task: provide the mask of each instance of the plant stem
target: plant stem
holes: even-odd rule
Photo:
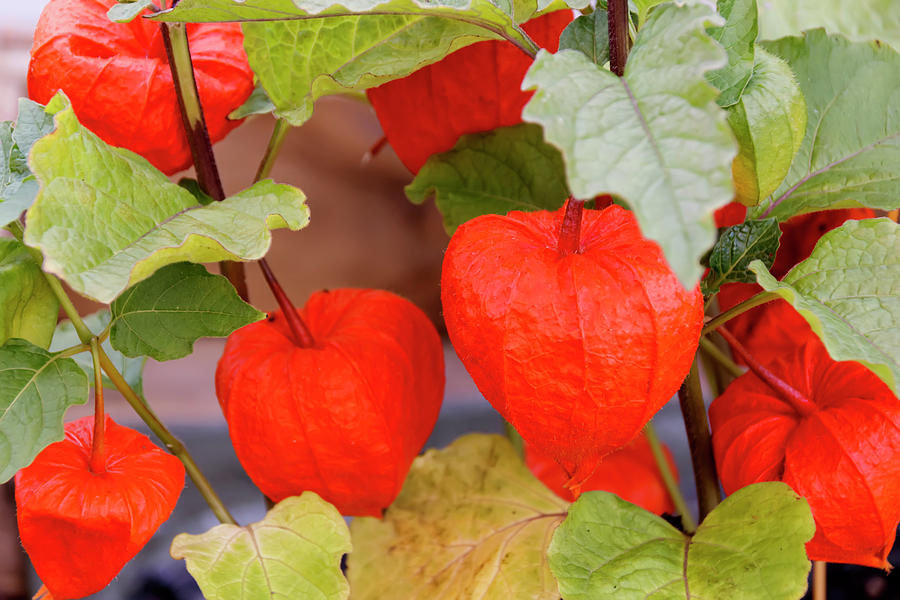
[[[817,411],[816,405],[808,398],[798,390],[765,367],[751,355],[747,349],[726,328],[720,328],[718,332],[732,347],[748,366],[752,372],[771,388],[781,398],[789,404],[802,416],[808,416]]]
[[[664,484],[677,510],[681,516],[684,533],[692,534],[696,531],[697,525],[682,494],[652,423],[648,423],[644,428],[644,434],[649,444],[658,468],[663,479]]]
[[[813,561],[813,573],[812,577],[813,581],[812,592],[812,600],[826,600],[827,592],[827,562],[823,561]]]
[[[700,337],[700,349],[705,356],[710,358],[727,370],[729,374],[736,378],[744,374],[746,372],[730,358],[710,340],[704,337]]]
[[[570,196],[566,203],[563,219],[560,225],[558,244],[558,253],[563,256],[580,252],[580,237],[582,221],[584,202],[575,198]]]
[[[275,161],[286,138],[286,135],[291,127],[289,123],[282,119],[276,119],[274,129],[265,153],[254,178],[254,182],[257,182],[268,177],[271,171]]]
[[[701,522],[721,500],[708,420],[700,383],[696,356],[689,373],[678,394],[691,454],[699,505],[699,518]]]
[[[291,301],[275,277],[268,264],[264,259],[260,259],[259,264],[268,285],[280,307],[292,334],[294,343],[301,348],[309,348],[314,347],[315,341],[310,331]]]
[[[764,291],[759,293],[745,301],[718,315],[706,323],[701,331],[701,335],[705,335],[713,331],[733,318],[756,307],[781,297],[777,293]]]
[[[197,88],[193,70],[186,28],[185,24],[175,24],[161,23],[160,27],[182,117],[182,121],[191,151],[200,187],[216,201],[225,200],[225,195],[217,167]],[[246,301],[249,297],[243,264],[238,262],[222,261],[219,268],[236,289],[240,297]]]
[[[105,416],[102,375],[99,352],[100,344],[98,338],[92,337],[90,346],[93,361],[94,383],[94,425],[90,463],[90,470],[94,473],[102,473],[106,471],[105,458]]]
[[[610,70],[618,76],[623,76],[630,44],[629,29],[629,12],[627,0],[609,0],[607,7],[609,41],[610,59]]]
[[[99,347],[99,358],[101,366],[115,386],[135,411],[172,454],[181,460],[188,475],[221,523],[236,524],[236,522],[199,468],[194,460],[181,441],[171,434],[149,407],[132,389],[101,347]]]

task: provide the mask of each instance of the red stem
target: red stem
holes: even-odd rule
[[[563,218],[559,229],[558,251],[560,255],[566,255],[580,252],[580,237],[584,202],[575,198],[570,196],[567,201]]]
[[[776,375],[751,356],[747,349],[738,341],[736,337],[721,326],[717,331],[731,345],[733,349],[744,361],[753,373],[765,383],[780,397],[787,402],[802,416],[808,416],[817,411],[816,405],[799,391],[788,383]]]
[[[99,359],[99,341],[95,336],[91,341],[94,372],[94,423],[91,455],[89,464],[91,472],[99,474],[106,472],[105,431],[105,413],[103,391],[102,372]]]
[[[618,76],[623,76],[630,44],[629,29],[628,25],[629,13],[627,0],[609,0],[607,8],[609,41],[610,59],[610,70]]]
[[[284,291],[265,259],[260,259],[258,262],[260,266],[267,284],[275,297],[286,319],[295,344],[302,348],[310,348],[314,346],[315,342],[309,329],[298,313],[292,302]]]

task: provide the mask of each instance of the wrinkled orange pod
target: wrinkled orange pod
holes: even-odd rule
[[[675,508],[655,461],[651,448],[645,436],[641,434],[625,446],[611,453],[603,458],[592,475],[582,486],[581,492],[600,490],[610,492],[629,502],[656,514],[674,514]],[[526,446],[525,453],[527,465],[533,474],[555,493],[567,501],[574,502],[577,498],[575,494],[564,486],[568,477],[564,470],[551,458],[536,451],[531,446]],[[677,480],[677,469],[669,449],[663,446],[670,467]]]
[[[566,254],[558,250],[559,232],[564,210],[480,216],[460,226],[451,238],[442,266],[442,305],[449,335],[458,354],[482,394],[519,432],[528,444],[557,461],[571,477],[566,486],[576,490],[593,472],[601,457],[628,443],[676,391],[689,370],[703,323],[703,301],[698,287],[687,292],[667,264],[658,245],[642,237],[633,214],[615,205],[601,211],[584,210],[578,251]]]
[[[184,486],[184,468],[178,459],[154,445],[145,435],[117,424],[107,416],[105,423],[105,472],[92,472],[89,467],[93,436],[93,416],[88,416],[65,425],[65,439],[46,447],[28,467],[20,470],[15,477],[15,494],[19,532],[22,543],[38,575],[55,600],[68,600],[83,597],[101,590],[114,578],[128,561],[138,553],[172,512]]]
[[[764,363],[774,359],[816,337],[804,318],[785,300],[777,299],[739,315],[728,322],[728,328],[745,346],[756,359]],[[779,225],[782,233],[774,262],[770,272],[780,280],[793,266],[808,258],[821,236],[851,219],[862,219],[874,217],[874,212],[867,208],[855,208],[823,211],[799,215]],[[720,310],[725,311],[761,292],[762,288],[758,284],[742,283],[730,283],[722,286],[717,298]],[[746,207],[737,203],[732,203],[716,212],[717,226],[724,227],[739,224],[745,219]]]
[[[312,489],[345,515],[379,516],[398,494],[412,462],[430,435],[439,413],[445,383],[442,343],[433,325],[422,311],[409,301],[386,291],[346,289],[314,293],[300,313],[316,343],[312,348],[300,348],[293,343],[286,321],[278,311],[268,319],[244,327],[230,335],[216,371],[216,390],[237,456],[249,476],[265,495],[276,502]]]
[[[367,92],[386,137],[405,166],[416,174],[430,155],[451,150],[460,135],[520,124],[523,107],[534,93],[521,91],[521,83],[533,60],[509,42],[489,40],[469,45],[430,65],[424,67],[404,78],[391,81]],[[538,45],[552,52],[557,51],[560,34],[573,17],[569,9],[543,15],[524,24],[523,28]]]
[[[900,480],[897,476],[900,459],[900,402],[876,375],[857,362],[835,362],[820,342],[813,340],[765,366],[770,372],[793,387],[808,401],[798,407],[777,393],[751,371],[736,379],[712,404],[709,411],[716,462],[724,490],[730,494],[747,485],[763,481],[783,481],[808,500],[817,527],[815,535],[806,547],[809,559],[889,568],[886,558],[892,546],[900,517]]]
[[[44,9],[35,31],[27,79],[29,98],[45,105],[61,89],[66,93],[81,123],[111,145],[127,148],[141,155],[162,171],[171,174],[189,167],[192,160],[177,101],[159,24],[139,17],[127,24],[112,23],[105,14],[117,0],[51,0]],[[216,143],[241,122],[228,120],[227,115],[245,101],[253,89],[253,76],[243,49],[243,38],[239,24],[188,24],[188,35],[197,85],[211,139]]]

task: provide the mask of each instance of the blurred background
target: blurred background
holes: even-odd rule
[[[307,194],[312,223],[300,232],[276,231],[268,260],[296,305],[303,304],[310,293],[321,288],[364,287],[387,289],[413,300],[441,329],[439,283],[442,254],[448,239],[433,203],[417,207],[408,202],[401,188],[413,178],[388,147],[366,162],[365,155],[383,136],[372,109],[358,100],[331,97],[318,101],[313,119],[290,133],[273,171],[273,179],[298,186]],[[262,497],[245,475],[235,458],[213,388],[213,374],[225,340],[198,341],[193,356],[164,364],[148,361],[144,378],[145,396],[166,424],[182,439],[240,523],[260,520],[265,511]],[[179,532],[200,533],[218,524],[189,481],[175,512],[154,538],[107,589],[91,597],[103,600],[192,600],[202,597],[182,564],[168,557],[169,542]],[[32,32],[45,1],[1,0],[0,5],[0,121],[15,119],[17,98],[26,95],[25,77]],[[448,386],[441,415],[428,447],[441,447],[468,431],[503,432],[503,421],[479,393],[449,345],[445,344]],[[228,194],[249,186],[275,123],[270,117],[254,117],[214,147]],[[0,600],[30,598],[39,585],[17,540],[11,484],[0,486]],[[873,569],[831,566],[831,598],[900,598],[898,582]],[[681,476],[681,486],[691,506],[696,497],[685,435],[676,399],[668,404],[654,420],[660,437],[673,451]],[[255,265],[247,265],[251,302],[261,310],[272,310],[276,305]],[[148,432],[123,400],[110,391],[107,401],[108,411],[117,422]],[[76,407],[67,414],[67,421],[89,413],[90,407]],[[77,303],[83,315],[101,308],[85,300]]]

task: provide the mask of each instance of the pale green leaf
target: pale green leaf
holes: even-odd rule
[[[350,525],[355,547],[347,562],[353,600],[400,600],[442,598],[458,600],[559,600],[558,588],[546,562],[545,552],[552,533],[565,516],[568,504],[540,483],[527,469],[507,439],[493,435],[471,434],[458,439],[444,450],[430,450],[415,460],[400,494],[381,519],[358,518]]]
[[[595,10],[589,15],[582,15],[573,20],[563,31],[560,37],[559,44],[559,50],[570,49],[580,51],[594,63],[601,66],[605,65],[609,60],[609,38],[607,13],[603,10]]]
[[[110,306],[112,318],[111,340],[112,346],[126,356],[133,357],[146,355],[160,362],[184,357],[192,353],[194,341],[202,337],[225,337],[237,329],[266,316],[240,299],[234,288],[224,276],[209,274],[203,266],[189,263],[176,263],[162,268],[148,278],[125,291]]]
[[[710,272],[703,282],[704,294],[715,293],[722,284],[730,282],[756,282],[756,275],[747,268],[753,260],[761,260],[768,269],[773,264],[781,235],[777,219],[765,219],[763,220],[752,220],[727,228],[722,234],[712,250],[709,259]]]
[[[183,559],[207,600],[344,600],[349,597],[349,588],[341,570],[341,557],[352,549],[346,524],[337,510],[314,493],[307,490],[301,496],[287,498],[271,509],[263,520],[243,527],[223,523],[200,535],[179,534],[173,541],[170,552],[175,560]]]
[[[405,188],[408,198],[415,203],[421,203],[432,196],[444,217],[444,226],[451,235],[461,223],[483,214],[505,214],[512,210],[554,210],[561,207],[568,195],[562,158],[558,150],[543,141],[541,128],[529,123],[487,132],[461,136],[452,150],[429,158],[412,183]]]
[[[639,27],[643,27],[646,22],[651,10],[657,6],[670,0],[633,0],[632,3],[637,10]]]
[[[49,345],[58,318],[59,304],[40,268],[28,248],[16,240],[0,238],[0,345],[10,338],[21,338],[45,349]]]
[[[710,36],[722,45],[728,56],[728,62],[724,68],[707,73],[708,80],[722,92],[717,101],[720,106],[727,107],[737,103],[754,70],[755,41],[757,36],[757,11],[756,0],[718,0],[718,12],[725,20],[725,25],[708,29]]]
[[[16,471],[30,464],[41,450],[51,443],[64,439],[63,418],[66,410],[73,405],[86,403],[89,394],[88,380],[84,373],[72,359],[53,354],[21,339],[10,339],[0,349],[0,482],[5,482],[14,475]]]
[[[601,194],[620,195],[633,210],[644,235],[660,244],[669,263],[685,287],[692,288],[703,273],[698,261],[716,241],[712,212],[732,199],[731,166],[736,146],[726,122],[724,111],[716,104],[717,90],[706,81],[705,73],[725,65],[725,53],[705,32],[706,26],[721,24],[721,19],[705,4],[682,6],[668,3],[657,8],[639,33],[622,79],[592,63],[580,53],[566,50],[553,55],[542,51],[526,76],[523,88],[538,90],[523,111],[523,119],[543,124],[546,140],[562,149],[570,188],[576,198],[588,199]]]
[[[0,227],[18,218],[33,202],[38,190],[38,184],[28,167],[26,160],[27,155],[35,141],[52,131],[54,127],[52,117],[45,112],[43,106],[26,98],[20,98],[18,104],[18,115],[16,123],[6,122],[0,123]]]
[[[793,305],[819,336],[834,359],[859,361],[874,372],[897,393],[900,379],[900,226],[887,218],[850,220],[822,237],[809,257],[791,270],[780,282],[770,275],[761,262],[753,262],[750,267],[762,288],[776,293]]]
[[[182,0],[175,9],[153,18],[168,21],[244,21],[245,48],[252,68],[275,107],[275,115],[299,126],[311,116],[314,102],[324,95],[360,91],[406,75],[466,45],[485,39],[507,39],[520,47],[535,50],[530,39],[517,25],[531,17],[538,8],[534,0],[346,0],[339,5],[330,0],[249,0],[237,3],[232,0]]]
[[[788,173],[795,155],[801,147],[806,127],[806,105],[800,88],[790,68],[786,62],[758,47],[753,74],[738,103],[728,108],[728,122],[739,144],[739,151],[732,168],[737,201],[749,206],[757,205],[773,193],[784,180]]]
[[[644,600],[650,598],[664,600],[714,599],[771,600],[796,600],[805,594],[810,565],[805,550],[805,542],[812,538],[815,527],[807,502],[783,482],[765,482],[751,485],[735,492],[709,514],[692,537],[684,535],[661,518],[606,492],[585,492],[570,509],[568,518],[555,532],[548,554],[551,567],[559,582],[564,600]]]
[[[251,94],[243,104],[228,115],[228,119],[237,120],[242,119],[254,115],[272,113],[276,108],[262,86],[257,84]]]
[[[760,3],[759,29],[761,39],[772,40],[791,35],[796,35],[805,30],[821,27],[825,28],[828,32],[843,35],[854,41],[880,40],[891,44],[900,51],[900,4],[895,0],[854,0],[850,2],[843,0],[765,0]]]
[[[127,357],[113,348],[108,338],[102,342],[102,347],[112,363],[123,376],[125,380],[138,395],[143,396],[142,376],[147,357],[143,356],[134,358]],[[70,320],[64,320],[58,324],[49,350],[56,352],[82,344]],[[89,329],[94,335],[99,335],[109,326],[111,319],[109,310],[103,310],[81,318]],[[84,352],[71,357],[85,373],[89,381],[93,383],[93,362],[90,352]],[[102,382],[105,389],[116,389],[114,383],[103,373]]]
[[[109,8],[107,15],[110,20],[119,23],[127,23],[133,20],[145,9],[154,4],[154,0],[133,0],[128,2],[115,4]]]
[[[786,178],[768,202],[761,204],[756,213],[777,217],[781,222],[794,215],[829,208],[864,206],[883,209],[900,208],[900,101],[900,54],[888,46],[871,43],[852,43],[838,36],[827,35],[821,30],[814,30],[801,37],[787,38],[763,45],[772,53],[786,60],[794,71],[806,101],[808,115],[804,140]]]
[[[255,260],[265,255],[271,240],[270,229],[286,227],[295,230],[306,226],[309,217],[304,195],[295,188],[265,180],[223,201],[200,207],[191,193],[173,183],[136,153],[109,146],[80,124],[63,96],[56,97],[64,106],[56,115],[57,131],[34,144],[29,163],[43,186],[27,215],[26,244],[40,249],[44,255],[44,270],[59,275],[76,291],[104,303],[112,300],[126,288],[146,278],[163,266],[176,262],[213,262],[225,260]]]

